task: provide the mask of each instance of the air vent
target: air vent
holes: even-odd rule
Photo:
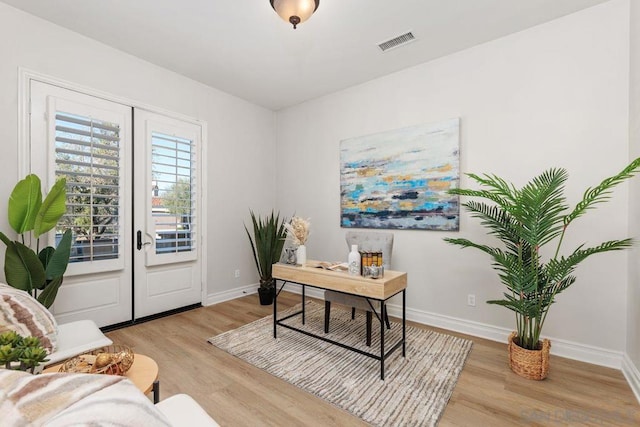
[[[393,49],[411,42],[416,40],[416,39],[412,32],[410,31],[406,33],[389,40],[379,43],[378,46],[383,52]]]

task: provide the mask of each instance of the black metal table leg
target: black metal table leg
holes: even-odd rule
[[[274,286],[274,290],[273,311],[273,337],[277,339],[277,299],[278,295],[277,288],[277,281],[275,281]]]
[[[404,289],[402,292],[402,348],[402,356],[406,358],[406,292]]]
[[[373,315],[371,311],[366,311],[366,344],[369,348],[371,346],[372,330],[372,321]]]
[[[159,401],[159,380],[155,380],[153,383],[152,389],[153,393],[153,400],[154,404],[157,404]]]
[[[381,374],[381,380],[384,380],[384,372],[385,366],[384,368],[385,359],[384,344],[385,324],[384,320],[385,310],[385,302],[381,301],[380,332],[380,352]]]
[[[304,326],[305,322],[305,310],[306,306],[305,301],[305,291],[306,287],[303,283],[302,288],[302,323]]]

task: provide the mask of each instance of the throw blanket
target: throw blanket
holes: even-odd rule
[[[127,378],[109,375],[72,374],[61,373],[34,375],[19,371],[0,369],[0,424],[4,427],[35,426],[73,426],[88,425],[149,426],[169,426],[168,421],[138,389]]]

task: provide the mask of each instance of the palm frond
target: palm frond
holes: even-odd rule
[[[499,196],[504,199],[509,200],[512,204],[517,199],[518,191],[514,185],[509,183],[499,176],[491,174],[477,175],[472,173],[468,173],[467,176],[473,179],[484,187],[489,187],[492,194]]]
[[[492,201],[496,203],[501,206],[508,206],[510,201],[496,194],[486,190],[476,190],[456,188],[452,188],[447,191],[448,194],[465,196],[472,197],[479,197],[487,199]]]
[[[617,174],[605,179],[597,186],[586,190],[581,201],[575,207],[573,211],[564,218],[564,222],[565,226],[569,224],[574,220],[584,214],[587,210],[592,208],[597,204],[608,200],[612,189],[619,184],[635,175],[640,167],[640,158],[637,158],[621,171]]]
[[[509,250],[515,250],[516,245],[520,243],[520,229],[519,225],[510,214],[500,207],[495,205],[489,205],[482,202],[470,201],[463,204],[466,209],[470,211],[472,216],[480,219],[482,225],[489,229],[489,234],[494,235],[504,242],[509,248]]]
[[[563,213],[567,208],[563,194],[564,184],[567,179],[567,172],[563,169],[549,169],[526,184],[520,192],[521,196],[518,202],[519,209],[516,218],[521,221],[523,230],[522,236],[530,245],[540,247],[552,240],[563,232]]]

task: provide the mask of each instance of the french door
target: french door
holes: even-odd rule
[[[38,174],[43,180],[43,188],[49,189],[57,179],[64,178],[67,183],[67,212],[56,229],[47,236],[48,244],[55,244],[65,229],[73,230],[73,243],[69,266],[52,310],[60,323],[90,318],[103,326],[129,321],[201,301],[200,254],[198,232],[200,225],[199,168],[200,126],[161,116],[118,103],[37,81],[30,80],[30,172]]]
[[[147,111],[135,109],[135,141],[145,141],[144,145],[136,143],[134,177],[134,221],[136,225],[135,236],[134,278],[135,316],[141,317],[200,302],[202,297],[200,276],[201,272],[200,239],[201,206],[199,194],[201,171],[198,150],[200,144],[201,126],[173,119]]]

